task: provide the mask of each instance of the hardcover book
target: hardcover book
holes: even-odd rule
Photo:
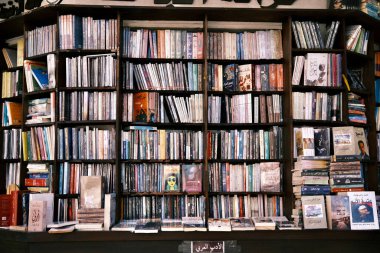
[[[376,202],[375,193],[370,191],[365,191],[361,192],[347,192],[347,196],[349,197],[350,214],[351,230],[366,230],[379,229],[379,225],[378,218]]]
[[[182,188],[183,192],[201,192],[202,190],[202,167],[201,165],[191,164],[185,164],[183,165],[182,166]]]
[[[180,191],[181,187],[181,183],[180,180],[181,178],[180,173],[181,173],[180,169],[180,165],[166,164],[163,167],[163,180],[162,178],[163,187],[164,191]]]
[[[318,195],[316,196],[301,196],[302,206],[303,216],[304,228],[307,229],[323,229],[327,228],[325,205],[324,195]]]
[[[348,196],[338,195],[327,195],[326,198],[326,204],[328,224],[328,228],[334,230],[350,230],[350,213],[349,198]]]
[[[10,194],[3,194],[1,195],[0,196],[0,227],[6,227],[10,226],[11,217],[12,199],[12,198]]]

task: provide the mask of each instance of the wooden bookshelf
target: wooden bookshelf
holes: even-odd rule
[[[15,98],[5,98],[0,101],[21,101],[24,105],[24,120],[26,116],[28,100],[48,96],[52,92],[56,93],[55,122],[43,124],[24,124],[20,127],[0,127],[0,141],[4,141],[3,130],[17,128],[27,130],[31,127],[55,126],[55,159],[47,161],[24,161],[24,159],[3,159],[2,144],[0,148],[0,167],[8,163],[21,162],[21,176],[20,181],[23,189],[27,163],[47,163],[53,165],[53,175],[55,199],[73,199],[78,198],[79,194],[58,194],[60,175],[59,170],[62,163],[98,164],[107,163],[115,166],[115,191],[117,195],[117,221],[122,217],[121,208],[123,198],[133,196],[139,197],[150,196],[205,196],[205,213],[206,219],[210,212],[210,197],[221,194],[226,195],[266,194],[283,197],[284,214],[290,218],[293,206],[292,179],[291,170],[293,166],[294,127],[309,126],[317,127],[354,126],[364,127],[368,134],[368,142],[371,160],[367,163],[366,181],[367,189],[378,193],[379,184],[377,155],[376,124],[374,117],[376,105],[374,91],[374,43],[380,42],[380,34],[378,30],[380,22],[358,11],[348,10],[292,10],[288,9],[196,8],[127,7],[121,6],[115,7],[63,5],[42,7],[0,23],[0,46],[7,39],[25,34],[37,27],[59,23],[59,15],[71,14],[117,19],[117,49],[60,49],[58,31],[57,36],[56,50],[52,52],[56,57],[56,87],[52,89],[27,93],[24,79],[24,94]],[[312,252],[333,251],[357,252],[367,250],[377,251],[380,246],[380,231],[337,231],[321,230],[233,232],[228,233],[208,232],[160,232],[156,234],[133,234],[125,232],[77,232],[61,235],[53,235],[46,233],[26,233],[4,230],[0,230],[0,252],[52,252],[78,251],[78,247],[84,251],[99,252],[113,250],[124,250],[128,252],[177,252],[179,246],[183,241],[206,240],[236,240],[241,247],[241,252],[250,252],[254,249],[264,252],[302,252],[306,249]],[[123,122],[123,94],[141,92],[135,89],[131,90],[123,89],[123,63],[127,61],[137,64],[186,63],[203,64],[202,82],[204,87],[201,91],[145,90],[163,95],[189,96],[195,94],[203,94],[203,123],[151,123]],[[202,27],[188,29],[194,31],[204,32],[203,59],[151,59],[126,57],[122,47],[124,38],[122,32],[124,22],[129,20],[146,21],[156,21],[165,20],[175,25],[176,21],[191,22],[195,19]],[[342,69],[345,74],[348,67],[362,66],[364,70],[363,75],[367,91],[352,90],[366,99],[368,124],[349,123],[348,119],[347,98],[348,90],[344,87],[319,87],[291,86],[293,69],[292,62],[295,56],[309,53],[333,53],[342,54]],[[244,22],[254,25],[255,22],[279,23],[282,28],[282,39],[283,57],[279,59],[244,60],[212,59],[207,58],[207,33],[224,30],[211,28],[212,22],[226,23],[233,22]],[[170,130],[203,131],[203,159],[176,160],[164,159],[121,159],[121,132],[129,126],[150,126]],[[188,164],[193,163],[203,165],[203,191],[198,193],[174,192],[146,192],[142,193],[124,192],[121,185],[121,164],[142,164]],[[218,130],[245,129],[252,130],[269,129],[274,126],[283,127],[282,150],[282,159],[207,159],[208,141],[207,134],[209,130]],[[279,162],[283,165],[282,174],[282,192],[211,192],[209,188],[208,165],[215,162],[239,164],[244,163]],[[207,100],[209,95],[232,95],[248,94],[252,96],[277,94],[282,96],[283,121],[274,123],[208,123]],[[206,67],[208,63],[225,65],[230,63],[243,64],[283,64],[284,91],[254,91],[244,92],[212,91],[207,89],[208,75]],[[59,159],[58,130],[67,127],[108,126],[115,128],[115,158],[103,160],[99,159]],[[84,121],[59,121],[59,92],[81,92],[83,91],[116,92],[116,120]],[[116,87],[81,87],[75,88],[65,87],[65,58],[114,52],[116,60]],[[293,120],[292,109],[292,95],[294,91],[303,92],[321,92],[331,94],[342,94],[343,105],[342,110],[343,120],[334,122],[323,120]],[[341,23],[333,49],[296,49],[291,24],[295,20],[314,20],[327,23],[338,19]],[[371,32],[368,44],[368,54],[364,55],[345,50],[344,28],[350,24],[361,24]],[[5,193],[5,170],[0,170],[0,193]],[[47,53],[24,58],[46,62]],[[0,65],[2,71],[22,70],[22,68],[7,69],[4,65]],[[228,27],[227,31],[238,31],[247,30],[236,27]],[[319,245],[311,249],[309,245]],[[154,29],[161,29],[158,24]],[[258,30],[253,25],[251,30]]]

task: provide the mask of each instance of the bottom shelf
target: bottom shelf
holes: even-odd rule
[[[126,232],[74,232],[67,234],[30,233],[5,231],[0,231],[0,252],[25,253],[59,253],[74,252],[87,253],[134,252],[139,253],[152,252],[156,253],[187,252],[191,252],[189,246],[191,241],[222,241],[227,242],[232,240],[236,247],[227,249],[223,252],[238,253],[250,252],[271,253],[301,253],[342,252],[346,253],[369,252],[378,252],[380,247],[380,231],[338,231],[318,230],[296,231],[263,231],[241,232],[169,232],[154,234],[134,234]]]

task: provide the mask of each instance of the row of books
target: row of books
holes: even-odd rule
[[[180,219],[183,217],[204,217],[205,207],[205,196],[178,195],[180,196],[129,196],[123,198],[122,209],[122,219],[131,220],[131,219],[152,218],[161,218]]]
[[[123,75],[123,88],[125,89],[152,90],[171,90],[194,91],[198,91],[202,90],[203,65],[190,62],[186,63],[178,62],[180,63],[163,63],[135,64],[127,61],[123,64],[125,72]]]
[[[50,94],[50,98],[39,98],[30,100],[27,102],[28,106],[26,118],[26,124],[33,124],[37,123],[54,122],[55,120],[55,94],[56,93],[52,92]]]
[[[349,50],[359,53],[363,54],[367,54],[368,42],[370,31],[366,29],[360,25],[350,25],[346,27],[346,31],[345,35],[346,39],[346,49]]]
[[[2,73],[2,98],[7,98],[14,97],[18,96],[22,94],[22,83],[23,85],[22,76],[22,70],[18,70],[14,71],[6,71]]]
[[[299,128],[294,128],[294,158],[297,158],[299,156],[330,156],[332,152],[330,152],[330,148],[331,144],[330,140],[330,136],[331,129],[326,127],[315,128],[311,127],[303,127]]]
[[[331,95],[327,93],[311,92],[292,92],[293,108],[293,115],[294,119],[309,120],[319,120],[338,121],[342,121],[343,114],[342,111],[342,94]]]
[[[209,59],[245,60],[254,59],[279,59],[283,58],[283,55],[281,30],[265,30],[267,31],[245,32],[240,32],[236,33],[232,32],[208,32],[208,50],[207,54]]]
[[[229,192],[280,192],[282,187],[281,186],[282,171],[280,163],[276,162],[264,162],[266,163],[247,164],[213,163],[209,164],[209,187],[211,192],[220,192],[224,193]]]
[[[242,94],[244,95],[221,96],[213,95],[209,96],[208,103],[208,123],[268,123],[282,122],[283,118],[282,109],[282,96],[277,94],[269,95],[252,96],[251,94]]]
[[[52,52],[56,50],[56,44],[57,46],[56,39],[57,24],[53,24],[53,25],[44,26],[40,27],[37,27],[34,29],[26,32],[26,53],[27,57],[32,57],[32,56],[44,54]]]
[[[27,92],[39,91],[42,90],[51,89],[56,87],[55,70],[55,54],[47,54],[47,63],[43,62],[28,60],[24,60],[24,68]]]
[[[34,192],[51,192],[52,190],[53,179],[52,176],[53,171],[52,170],[53,165],[46,164],[30,163],[27,166],[27,175],[25,179],[24,180],[25,185],[29,191]]]
[[[210,213],[209,217],[216,218],[221,218],[246,217],[244,218],[256,217],[283,216],[283,197],[277,196],[270,196],[266,194],[258,194],[255,196],[248,194],[246,195],[222,195],[212,196],[210,199]]]
[[[209,159],[282,159],[282,127],[275,126],[267,130],[232,130],[228,131],[224,130],[216,131],[208,131],[208,141],[209,145],[208,156]]]
[[[297,47],[297,48],[308,49],[332,49],[334,45],[335,39],[338,29],[340,22],[338,21],[333,21],[326,30],[326,24],[310,21],[292,21],[292,27],[293,33]]]
[[[22,137],[23,157],[24,161],[49,160],[54,160],[55,142],[55,126],[50,126],[48,127],[32,127],[27,131],[22,131]]]
[[[58,155],[59,159],[69,160],[74,159],[115,159],[115,129],[112,127],[106,128],[84,126],[86,127],[72,127],[60,128],[58,132],[58,144],[59,150]]]
[[[166,130],[162,129],[158,130],[156,128],[134,129],[126,131],[122,131],[121,136],[121,159],[131,159],[135,160],[156,159],[186,160],[195,159],[203,159],[203,134],[201,131],[179,130]]]
[[[195,231],[222,231],[226,232],[233,231],[273,230],[277,228],[280,230],[298,230],[302,228],[296,227],[293,222],[289,221],[285,216],[273,216],[271,217],[253,217],[209,218],[206,226],[206,221],[201,217],[182,217],[182,219],[150,219],[128,220],[122,220],[111,229],[114,231],[127,231],[135,233],[155,233],[169,231],[180,231],[184,232]],[[210,248],[219,248],[221,245],[216,242],[207,242],[207,246],[202,242],[192,242],[192,247],[195,249]]]
[[[21,129],[4,129],[3,136],[3,159],[20,159],[21,157]]]
[[[203,123],[203,94],[193,94],[189,96],[175,96],[173,95],[165,96],[155,92],[139,92],[137,93],[128,93],[124,94],[123,102],[124,106],[123,115],[123,120],[127,122],[146,122],[175,123]]]
[[[363,191],[361,192],[347,192],[347,195],[329,195],[325,197],[324,195],[310,196],[302,196],[301,201],[302,201],[303,223],[305,229],[326,229],[328,228],[334,230],[370,230],[379,229],[375,193],[368,191]]]
[[[304,56],[295,56],[294,59],[292,81],[292,85],[300,85],[302,73],[303,73],[303,86],[319,86],[338,87],[342,86],[342,54],[316,53],[309,53]]]
[[[5,177],[5,187],[7,190],[9,186],[14,185],[20,185],[20,181],[21,165],[20,163],[4,163]]]
[[[115,54],[102,54],[98,55],[90,55],[74,57],[70,58],[66,58],[66,78],[65,87],[115,87],[117,82],[116,79],[116,63]]]
[[[263,64],[259,65],[249,64],[240,65],[236,64],[231,64],[225,65],[208,63],[208,89],[212,91],[250,91],[254,90],[261,91],[283,91],[283,64]]]
[[[146,193],[152,192],[153,193],[172,191],[192,192],[198,193],[202,191],[202,166],[198,164],[144,164],[146,163],[138,164],[129,164],[123,163],[121,169],[121,177],[123,189],[124,192],[131,193],[139,192]]]
[[[5,101],[3,104],[2,111],[2,126],[20,126],[22,123],[22,105],[21,103]]]
[[[362,128],[349,126],[347,127],[332,127],[331,129],[326,127],[316,128],[310,127],[294,128],[294,149],[295,159],[297,156],[318,157],[326,157],[334,154],[334,159],[339,161],[365,160],[369,159],[369,155],[367,140],[364,129]],[[333,153],[331,150],[331,145],[333,148]]]
[[[352,93],[348,93],[348,118],[350,122],[366,124],[367,123],[366,110],[365,100],[360,96],[356,94],[351,92]]]
[[[180,30],[167,29],[163,30],[140,29],[132,30],[132,28],[124,27],[123,32],[124,43],[123,44],[123,53],[126,57],[135,58],[155,58],[178,59],[203,59],[203,32]]]
[[[374,18],[379,19],[380,19],[379,14],[379,5],[378,1],[374,0],[363,0],[365,1],[361,1],[360,8],[361,11],[365,13]]]
[[[61,49],[117,49],[117,40],[118,36],[117,19],[96,19],[92,17],[84,17],[76,15],[60,15],[58,20],[59,32],[59,45]]]
[[[59,181],[58,190],[59,194],[80,194],[80,178],[83,176],[102,176],[103,186],[103,192],[106,194],[110,193],[115,192],[116,174],[116,169],[115,164],[103,163],[96,164],[86,163],[73,163],[65,162],[59,164]]]
[[[116,102],[117,96],[116,92],[103,92],[76,91],[72,92],[59,92],[59,121],[75,121],[98,120],[116,120]]]

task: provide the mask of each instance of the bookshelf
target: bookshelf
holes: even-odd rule
[[[55,49],[51,51],[55,56],[55,75],[57,84],[54,88],[41,91],[23,92],[22,96],[9,100],[22,102],[24,111],[22,131],[37,127],[55,126],[55,158],[47,162],[53,167],[53,191],[55,195],[55,220],[58,214],[58,200],[75,200],[79,196],[77,192],[60,193],[60,167],[66,164],[77,164],[82,166],[107,164],[114,165],[113,190],[117,195],[117,219],[123,217],[123,199],[149,197],[205,197],[204,217],[210,217],[210,199],[217,196],[240,196],[264,194],[282,197],[284,214],[289,218],[293,207],[292,176],[290,172],[294,164],[293,140],[293,128],[302,126],[323,127],[354,125],[365,127],[368,132],[368,140],[371,159],[367,165],[366,181],[368,190],[378,191],[376,125],[373,117],[368,117],[375,114],[374,79],[373,45],[379,38],[379,34],[375,31],[380,22],[357,11],[341,10],[278,10],[216,9],[132,7],[121,7],[77,6],[65,5],[40,8],[24,15],[12,18],[0,24],[0,28],[5,31],[1,36],[1,42],[9,38],[21,35],[37,27],[57,24]],[[258,246],[262,241],[279,243],[274,247],[277,251],[286,247],[297,253],[295,245],[306,245],[311,242],[318,243],[325,239],[332,239],[326,244],[334,248],[342,247],[348,252],[352,252],[359,247],[350,241],[367,243],[365,247],[369,249],[378,249],[379,231],[349,231],[345,232],[325,231],[304,231],[300,232],[294,231],[264,231],[220,233],[213,232],[199,233],[183,233],[163,232],[153,235],[143,235],[109,232],[77,232],[60,237],[61,242],[57,243],[57,237],[46,233],[26,234],[10,231],[0,231],[2,238],[10,238],[16,234],[21,249],[33,243],[42,247],[42,252],[47,251],[54,246],[46,246],[46,242],[54,242],[66,249],[79,245],[91,245],[95,248],[105,243],[111,248],[121,247],[134,251],[133,247],[150,249],[159,248],[159,252],[166,250],[177,251],[181,241],[194,240],[237,240],[245,251]],[[342,54],[342,70],[344,74],[347,67],[362,65],[364,81],[367,86],[367,91],[358,93],[365,98],[368,122],[364,125],[348,123],[347,90],[341,87],[292,86],[293,57],[308,53]],[[191,159],[168,157],[127,159],[122,156],[122,133],[136,126],[142,126],[159,130],[174,131],[200,132],[203,145],[199,157]],[[148,58],[144,57],[132,57],[124,54],[124,29],[128,25],[132,30],[143,29],[180,29],[203,34],[203,56],[196,59],[179,59],[175,57]],[[202,191],[196,193],[153,191],[136,192],[123,190],[122,181],[122,166],[139,165],[159,165],[196,164],[202,166]],[[275,127],[281,127],[283,132],[282,145],[282,157],[271,159],[256,158],[240,159],[208,158],[208,138],[206,133],[213,131],[269,130]],[[160,96],[187,97],[202,94],[203,109],[201,113],[203,120],[198,122],[166,122],[143,123],[123,119],[125,107],[123,103],[125,94],[134,94],[143,92]],[[272,29],[281,29],[283,56],[278,59],[212,59],[207,54],[208,47],[207,34],[217,32],[236,32],[265,30]],[[209,165],[219,163],[242,164],[254,164],[263,162],[278,162],[282,164],[282,188],[279,192],[246,191],[214,192],[209,187]],[[252,97],[279,95],[282,97],[282,121],[267,123],[208,123],[208,100],[209,96],[230,97],[247,94]],[[226,66],[228,64],[246,65],[283,64],[283,90],[261,91],[215,91],[207,88],[209,71],[206,66],[210,63]],[[159,65],[170,64],[203,65],[199,79],[200,89],[193,90],[175,89],[137,89],[137,82],[133,81],[132,89],[125,86],[126,62],[143,65],[154,64]],[[116,20],[116,48],[92,49],[63,48],[59,42],[60,16],[71,15]],[[102,159],[97,158],[61,157],[59,142],[61,129],[75,128],[85,128],[114,129],[114,156]],[[66,59],[101,54],[111,54],[115,62],[115,84],[110,87],[66,87]],[[92,120],[60,119],[60,94],[86,93],[115,93],[115,118]],[[342,94],[342,120],[334,122],[327,120],[308,120],[294,119],[292,111],[293,105],[292,92],[316,92],[331,95]],[[330,49],[297,49],[293,40],[292,24],[294,20],[312,20],[327,24],[334,20],[339,20],[340,24],[334,46]],[[52,123],[25,124],[27,105],[27,101],[38,98],[49,97],[51,92],[56,94],[55,119]],[[360,23],[372,32],[369,38],[367,55],[358,54],[345,49],[345,26]],[[21,186],[26,175],[26,165],[37,161],[21,161]],[[47,52],[27,57],[26,59],[46,62]],[[1,193],[5,192],[4,172],[2,171],[0,183]],[[0,159],[1,166],[12,160]],[[1,133],[9,128],[1,127]],[[2,71],[7,69],[1,64]],[[2,133],[0,140],[5,139]]]

